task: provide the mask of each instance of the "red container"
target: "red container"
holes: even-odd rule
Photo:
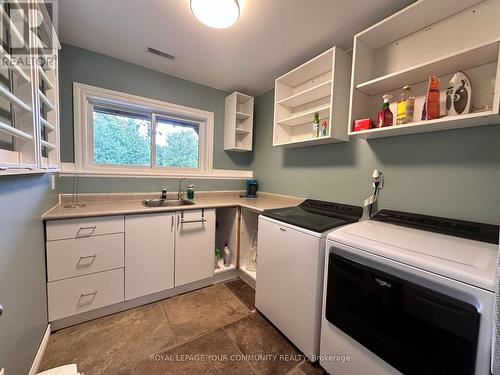
[[[376,127],[374,123],[370,118],[366,118],[366,119],[355,120],[353,124],[353,131],[355,132],[357,131],[368,130]]]

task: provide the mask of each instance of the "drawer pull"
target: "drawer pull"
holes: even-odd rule
[[[88,237],[92,236],[92,235],[95,231],[96,230],[96,226],[92,226],[88,227],[80,227],[76,235],[76,237]],[[90,230],[90,233],[85,233],[87,234],[80,235],[81,231],[87,231]]]
[[[86,293],[81,293],[80,298],[92,296],[95,296],[97,294],[97,290],[92,291],[94,292]]]
[[[90,263],[86,264],[88,265],[92,264],[94,261],[97,255],[98,254],[92,254],[94,255],[81,256],[79,259],[78,264],[85,260],[90,259]]]

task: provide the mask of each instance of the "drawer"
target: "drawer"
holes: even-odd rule
[[[124,233],[106,235],[47,242],[47,272],[48,282],[73,277],[124,267]]]
[[[109,217],[104,217],[50,221],[46,222],[47,240],[50,241],[64,239],[88,237],[106,234],[119,233],[124,233],[124,216],[111,216]]]
[[[109,271],[57,281],[48,283],[48,304],[49,322],[102,307],[124,301],[124,269],[118,269]]]

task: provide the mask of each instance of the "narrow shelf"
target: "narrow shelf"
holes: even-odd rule
[[[232,263],[229,267],[223,266],[223,268],[215,268],[214,270],[214,274],[217,274],[226,272],[237,269],[235,268],[237,267],[233,264]]]
[[[244,152],[251,151],[251,148],[247,148],[235,146],[235,147],[230,148],[232,149],[227,149],[227,150],[239,152]]]
[[[440,76],[486,64],[497,61],[499,49],[499,38],[495,40],[480,44],[471,48],[463,49],[451,54],[419,64],[414,66],[358,84],[356,88],[366,94],[371,96],[380,94],[394,90],[408,84],[412,84],[427,80],[430,75]]]
[[[245,129],[239,128],[235,128],[235,132],[238,134],[249,134],[252,132],[250,131]]]
[[[239,120],[245,120],[252,116],[249,114],[237,111],[236,114],[236,118]]]
[[[247,270],[245,266],[241,266],[240,269],[240,270],[252,279],[252,280],[256,280],[256,271],[251,271]]]
[[[332,80],[327,81],[322,83],[300,92],[284,99],[278,101],[278,104],[283,105],[290,107],[296,107],[304,104],[309,103],[322,98],[327,97],[331,94]]]
[[[496,124],[500,121],[500,117],[497,112],[489,111],[483,111],[464,115],[452,116],[446,116],[433,120],[415,122],[403,125],[394,125],[389,127],[372,129],[348,133],[352,137],[370,139],[394,136],[414,134],[437,131],[464,128],[473,127]]]
[[[293,126],[302,125],[308,122],[312,124],[314,117],[314,113],[319,113],[320,120],[322,120],[329,117],[330,113],[330,106],[326,105],[321,107],[289,117],[282,120],[277,121],[278,124],[288,126]]]
[[[287,142],[280,143],[276,143],[272,146],[281,147],[289,147],[289,148],[305,146],[309,145],[309,146],[322,144],[329,143],[339,142],[343,141],[343,140],[332,138],[327,136],[325,137],[320,137],[294,140]]]

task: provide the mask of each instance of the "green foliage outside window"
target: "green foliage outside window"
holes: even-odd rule
[[[96,164],[139,166],[151,166],[151,131],[152,126],[149,120],[95,111],[93,119],[94,137],[94,160]],[[190,127],[183,128],[163,122],[158,124],[158,129],[156,147],[156,165],[162,167],[189,168],[199,168],[198,154],[199,138],[197,133]]]

